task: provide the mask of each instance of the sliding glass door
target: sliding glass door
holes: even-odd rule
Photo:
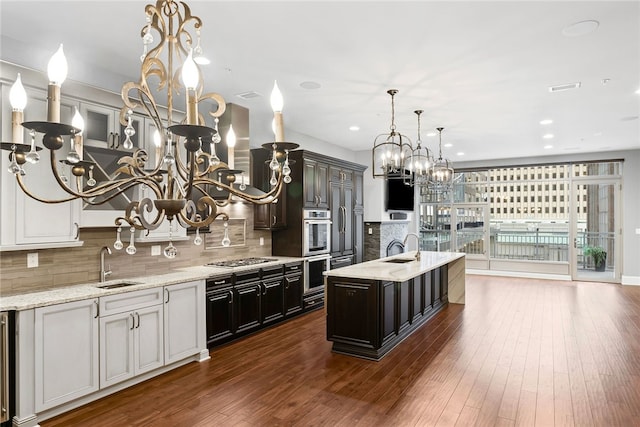
[[[601,177],[596,179],[577,179],[573,181],[572,196],[572,237],[573,241],[572,250],[572,280],[610,282],[620,283],[621,249],[620,235],[621,230],[620,217],[620,179]]]

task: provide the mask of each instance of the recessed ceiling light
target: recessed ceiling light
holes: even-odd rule
[[[553,145],[546,145],[542,148],[547,149],[552,149],[553,147]]]
[[[640,95],[640,87],[639,89],[635,91],[635,93]]]
[[[425,135],[428,137],[432,137],[437,135],[437,133],[433,132],[429,132]]]
[[[539,122],[542,125],[548,125],[553,123],[553,120],[549,119],[544,119]]]
[[[549,133],[550,134],[547,134],[543,135],[543,138],[546,139],[550,139],[554,138],[554,135]]]
[[[354,126],[350,126],[349,129],[351,131],[359,131],[360,129],[360,127],[356,125],[352,125]]]
[[[451,143],[446,143],[445,142],[444,147],[449,148],[453,146],[453,144]]]
[[[558,85],[549,87],[549,92],[558,92],[563,91],[580,88],[581,86],[581,82],[574,82],[576,83],[571,83]]]
[[[570,25],[566,27],[562,30],[562,35],[569,37],[574,37],[583,36],[591,33],[595,31],[599,26],[599,22],[595,20],[585,20]]]
[[[302,88],[312,90],[318,89],[322,86],[318,83],[313,81],[305,81],[301,83],[300,84],[300,85]]]
[[[464,156],[465,153],[463,152],[457,152],[456,155],[459,156]]]

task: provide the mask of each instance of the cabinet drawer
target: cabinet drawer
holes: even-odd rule
[[[133,310],[154,305],[158,305],[163,303],[163,287],[155,288],[129,292],[102,297],[100,299],[100,315],[101,317],[126,311]]]
[[[301,273],[302,271],[302,263],[297,263],[293,264],[286,264],[284,267],[284,275]]]
[[[206,287],[207,291],[220,288],[221,287],[231,286],[233,282],[233,278],[231,275],[227,276],[209,277],[206,282]]]
[[[279,266],[266,267],[262,269],[262,278],[264,279],[281,276],[283,275],[283,266],[281,265],[277,265]]]
[[[250,270],[252,271],[240,272],[234,274],[235,280],[235,284],[239,284],[257,281],[260,279],[260,270]]]

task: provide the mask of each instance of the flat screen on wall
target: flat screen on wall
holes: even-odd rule
[[[391,178],[386,180],[386,202],[385,206],[387,211],[414,211],[414,187],[404,184],[403,179]]]

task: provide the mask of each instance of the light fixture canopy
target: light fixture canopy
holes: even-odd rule
[[[409,160],[412,152],[412,148],[410,139],[396,130],[395,119],[395,96],[399,90],[391,89],[386,92],[391,96],[391,123],[389,133],[379,135],[375,138],[372,153],[372,170],[373,178],[394,179],[401,179],[405,180],[410,179],[410,173],[406,168],[406,164]]]
[[[146,22],[141,33],[143,44],[142,62],[139,81],[124,83],[121,94],[124,105],[120,111],[120,124],[125,127],[127,139],[136,133],[130,122],[134,111],[144,114],[152,121],[156,130],[153,135],[156,156],[150,158],[144,149],[137,149],[131,154],[126,153],[118,160],[119,168],[107,181],[97,182],[93,176],[94,163],[82,160],[82,144],[76,153],[84,125],[80,117],[75,117],[72,126],[60,123],[60,86],[67,75],[67,63],[61,46],[48,64],[49,77],[47,121],[21,123],[26,129],[44,134],[43,145],[49,149],[51,170],[57,183],[69,196],[59,199],[47,199],[30,192],[23,179],[26,150],[37,151],[39,147],[25,145],[18,141],[3,143],[0,148],[10,150],[10,172],[15,175],[18,185],[28,196],[45,203],[60,203],[81,198],[88,205],[103,204],[130,189],[144,186],[152,196],[129,202],[123,215],[116,218],[117,236],[114,249],[124,249],[121,239],[122,226],[127,226],[131,234],[127,254],[135,254],[134,234],[136,230],[155,230],[165,221],[176,221],[183,227],[201,228],[210,225],[217,217],[227,221],[229,216],[217,209],[227,206],[233,198],[256,204],[268,204],[277,200],[285,183],[291,181],[287,152],[299,146],[293,143],[269,143],[268,148],[274,150],[274,155],[284,159],[272,168],[272,188],[266,192],[244,192],[245,186],[234,185],[236,176],[244,172],[231,169],[216,156],[214,147],[220,140],[217,128],[218,119],[226,110],[225,98],[216,93],[202,93],[203,83],[191,44],[193,40],[190,30],[195,29],[197,36],[196,54],[201,54],[200,41],[201,18],[191,14],[191,10],[185,2],[173,0],[158,0],[145,6]],[[205,117],[198,113],[197,105],[202,101],[213,102],[217,108],[207,113],[215,122],[213,129],[206,125]],[[186,119],[181,121],[173,106],[174,95],[186,94]],[[65,160],[56,160],[56,151],[62,147],[67,136],[71,136],[71,153]],[[60,162],[71,165],[74,179],[67,182],[57,167]],[[163,254],[170,259],[178,254],[169,234],[169,243]],[[226,198],[214,197],[208,192],[211,187],[227,194]],[[14,95],[15,108],[26,105],[26,98]],[[227,143],[232,148],[236,137],[230,127]],[[159,93],[166,102],[166,108],[161,108],[155,101]],[[184,88],[179,87],[178,71],[181,75]],[[229,246],[228,232],[222,246]],[[202,150],[204,141],[212,153]]]

